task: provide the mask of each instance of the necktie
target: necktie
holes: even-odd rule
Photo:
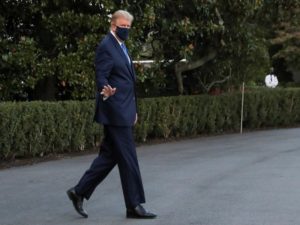
[[[124,43],[123,44],[122,42],[121,47],[129,63],[131,62],[130,59],[130,57],[129,57],[127,49]]]

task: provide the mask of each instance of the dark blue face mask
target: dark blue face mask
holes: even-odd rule
[[[116,35],[123,41],[124,41],[128,38],[129,34],[129,28],[122,27],[118,27],[117,25],[116,31]]]

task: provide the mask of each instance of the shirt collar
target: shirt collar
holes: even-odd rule
[[[116,36],[114,32],[112,30],[110,31],[111,33],[115,38],[119,44],[120,45],[124,42],[119,41],[119,40]]]

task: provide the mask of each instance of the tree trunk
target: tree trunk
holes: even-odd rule
[[[38,82],[34,91],[34,95],[33,98],[34,100],[38,100],[51,101],[56,100],[56,95],[58,91],[57,82],[55,77],[53,76],[48,76],[50,77],[46,77]]]
[[[216,57],[217,53],[215,50],[210,49],[208,52],[208,54],[201,58],[197,60],[190,62],[177,62],[175,65],[175,71],[177,82],[179,94],[183,94],[184,90],[183,84],[182,73],[184,72],[198,68],[202,66],[209,61]]]

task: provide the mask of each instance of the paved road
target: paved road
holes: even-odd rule
[[[118,172],[115,168],[110,175],[96,190],[90,201],[87,202],[86,208],[89,213],[89,219],[80,218],[72,208],[71,203],[66,197],[65,190],[76,183],[95,155],[83,156],[42,163],[31,166],[13,168],[0,171],[0,225],[130,225],[266,225],[300,225],[300,128],[289,129],[254,132],[241,135],[237,134],[207,137],[155,145],[142,146],[138,148],[139,159],[145,187],[148,208],[159,214],[158,218],[154,220],[142,220],[126,219]]]

